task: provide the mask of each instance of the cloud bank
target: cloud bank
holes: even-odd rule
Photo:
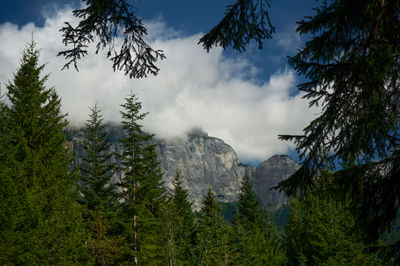
[[[46,66],[45,71],[51,75],[46,85],[54,86],[61,97],[63,111],[67,113],[72,124],[81,125],[88,119],[89,107],[97,103],[103,110],[105,120],[120,121],[119,112],[125,97],[132,92],[138,95],[143,104],[143,111],[150,113],[143,122],[144,128],[162,138],[181,136],[193,128],[201,128],[210,135],[220,138],[233,147],[242,161],[261,161],[276,153],[286,153],[291,144],[277,140],[277,134],[298,134],[314,116],[317,110],[310,110],[306,101],[301,99],[301,94],[291,96],[290,92],[296,85],[296,75],[291,71],[283,68],[278,70],[264,81],[255,80],[257,69],[249,62],[245,60],[225,57],[221,49],[217,48],[208,53],[196,44],[202,34],[183,36],[166,25],[161,19],[147,22],[153,47],[164,50],[168,58],[158,64],[161,69],[159,76],[136,80],[131,80],[119,72],[112,72],[111,63],[105,59],[105,55],[89,55],[79,62],[79,73],[72,69],[61,71],[65,59],[56,56],[57,52],[64,48],[61,42],[62,37],[59,31],[64,21],[71,20],[71,9],[66,8],[57,12],[52,16],[47,16],[43,27],[38,27],[33,24],[28,24],[21,27],[8,23],[0,24],[0,79],[3,94],[5,89],[4,83],[12,79],[12,73],[17,70],[24,47],[33,37],[41,51],[41,57]]]

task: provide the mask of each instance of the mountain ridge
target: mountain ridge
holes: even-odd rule
[[[177,170],[181,172],[183,179],[183,185],[188,191],[188,198],[193,204],[194,210],[199,210],[204,196],[205,196],[209,187],[219,201],[226,203],[238,201],[241,182],[244,175],[248,175],[253,185],[254,192],[260,199],[264,206],[272,208],[277,208],[286,203],[287,199],[283,193],[276,191],[270,191],[271,187],[286,179],[298,169],[299,165],[287,155],[275,155],[268,159],[263,161],[256,167],[241,163],[233,148],[221,139],[210,136],[202,130],[195,130],[190,132],[184,137],[178,137],[169,139],[153,138],[152,144],[156,144],[156,152],[160,161],[160,168],[164,174],[163,181],[167,189],[172,189],[172,178]],[[79,165],[81,158],[85,152],[82,146],[84,135],[82,130],[72,128],[69,132],[68,142],[75,156],[74,164]],[[121,127],[115,124],[106,124],[106,130],[111,146],[111,152],[119,152],[120,148],[117,140],[125,135]],[[113,182],[118,182],[122,176],[116,175]]]

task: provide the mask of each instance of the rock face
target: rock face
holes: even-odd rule
[[[251,175],[254,170],[252,166],[245,166],[241,164],[236,154],[232,148],[221,140],[204,134],[189,134],[187,138],[182,138],[170,140],[157,140],[158,146],[157,152],[161,162],[160,166],[165,173],[165,183],[167,187],[172,188],[171,180],[177,169],[181,172],[184,178],[183,184],[188,191],[189,199],[193,202],[193,206],[197,211],[201,206],[201,201],[206,194],[209,186],[220,202],[230,202],[237,201],[240,188],[241,180],[246,173]]]
[[[201,207],[201,203],[209,187],[220,202],[233,202],[237,201],[243,176],[247,173],[253,185],[253,189],[264,205],[271,207],[278,207],[286,202],[286,198],[283,194],[276,191],[270,191],[269,189],[284,180],[298,169],[299,165],[289,157],[285,155],[276,155],[260,164],[257,168],[243,165],[239,160],[234,150],[220,139],[208,136],[205,132],[196,131],[183,138],[178,138],[166,140],[158,139],[152,140],[157,144],[156,151],[160,160],[160,167],[164,175],[164,183],[167,188],[172,188],[172,179],[178,169],[184,177],[183,184],[188,191],[189,200],[193,201],[193,208],[198,211]],[[73,149],[75,156],[75,165],[79,164],[80,158],[84,152],[82,147],[83,139],[82,131],[75,129],[68,144]],[[110,134],[109,140],[112,144],[112,152],[120,153],[120,149],[117,139],[124,135],[119,126],[109,126],[107,129]],[[117,182],[121,176],[115,176],[115,182]]]
[[[253,168],[242,165],[236,155],[235,151],[228,145],[219,139],[211,137],[205,134],[189,134],[187,138],[183,138],[171,140],[158,140],[158,147],[157,152],[161,162],[160,167],[165,173],[165,183],[167,187],[172,188],[171,180],[177,170],[181,172],[184,178],[183,184],[188,191],[189,199],[193,202],[193,206],[197,211],[201,206],[201,201],[206,194],[209,187],[213,191],[219,201],[224,202],[232,202],[238,199],[240,184],[244,175],[252,172]]]
[[[296,171],[300,167],[299,164],[286,155],[274,155],[274,156],[265,161],[262,162],[256,169],[253,176],[253,189],[255,193],[262,201],[263,205],[271,207],[276,207],[280,206],[285,203],[286,203],[287,199],[284,193],[280,193],[275,190],[269,190],[280,182],[286,179]]]

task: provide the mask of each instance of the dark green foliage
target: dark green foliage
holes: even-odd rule
[[[71,62],[77,70],[77,61],[88,54],[88,47],[91,43],[96,42],[96,54],[101,50],[107,49],[107,56],[113,63],[113,70],[123,70],[131,78],[146,78],[148,74],[157,75],[160,69],[155,65],[158,59],[164,59],[165,55],[162,50],[155,50],[143,39],[147,34],[147,30],[143,24],[143,20],[134,14],[139,1],[135,0],[111,0],[107,1],[97,0],[81,0],[87,4],[85,8],[74,10],[73,15],[80,20],[78,26],[72,26],[68,21],[60,30],[63,34],[63,42],[66,47],[71,44],[72,48],[59,52],[58,55],[65,57],[68,61],[63,68],[69,68]],[[225,16],[218,25],[213,28],[210,32],[200,39],[199,43],[208,51],[215,45],[225,48],[231,46],[238,51],[244,51],[250,40],[255,40],[261,49],[263,39],[270,39],[275,30],[270,21],[266,8],[270,6],[270,0],[237,0],[236,4],[229,5]],[[121,47],[115,47],[115,41],[116,37],[122,37],[123,41]]]
[[[9,105],[1,104],[0,173],[0,200],[2,205],[0,211],[0,264],[19,264],[40,265],[71,264],[78,263],[82,254],[84,237],[80,224],[80,209],[76,201],[76,192],[74,188],[74,173],[69,172],[70,155],[65,146],[65,138],[61,130],[68,124],[60,110],[60,101],[54,89],[45,89],[45,83],[48,76],[41,77],[44,66],[39,64],[39,54],[33,42],[26,49],[23,54],[20,67],[14,76],[14,80],[7,85]]]
[[[196,265],[197,229],[196,218],[192,210],[192,205],[188,200],[188,192],[183,188],[182,181],[182,177],[179,171],[177,171],[174,177],[173,182],[174,190],[169,202],[168,210],[168,217],[166,217],[166,224],[169,224],[168,228],[170,233],[167,240],[170,265]]]
[[[219,206],[221,210],[222,215],[227,222],[232,223],[233,223],[235,214],[236,212],[236,202],[218,202]]]
[[[230,46],[234,49],[240,52],[245,50],[248,43],[252,40],[256,41],[260,49],[262,49],[262,43],[264,39],[271,39],[275,29],[272,25],[266,8],[270,7],[271,1],[269,0],[238,0],[233,4],[228,6],[224,18],[208,33],[200,39],[199,43],[208,51],[214,46],[220,46],[225,49]]]
[[[111,183],[114,172],[115,165],[111,162],[112,154],[110,151],[110,145],[106,140],[103,121],[100,109],[95,105],[91,110],[90,118],[87,122],[86,126],[84,130],[85,138],[83,145],[86,154],[82,158],[82,163],[80,166],[81,177],[80,182],[81,184],[80,189],[87,203],[88,210],[94,210],[92,211],[102,210],[106,211],[111,209],[110,205],[114,196],[113,187]]]
[[[199,253],[199,265],[226,265],[229,259],[228,234],[228,228],[220,212],[220,209],[216,200],[212,194],[211,190],[209,188],[208,193],[203,201],[203,205],[200,212],[199,225],[198,231],[199,243],[198,247]]]
[[[119,142],[120,139],[124,137],[126,137],[126,135],[121,126],[122,125],[112,122],[108,122],[105,124],[104,131],[106,134],[106,136],[107,142],[112,143]]]
[[[96,55],[100,50],[107,49],[107,56],[113,63],[113,70],[122,70],[131,78],[140,78],[145,77],[149,74],[157,75],[159,69],[153,64],[159,59],[165,59],[164,51],[152,49],[144,39],[147,32],[142,20],[136,16],[134,11],[136,4],[136,0],[114,0],[110,1],[94,0],[83,0],[87,5],[84,9],[73,10],[73,15],[81,20],[75,28],[69,22],[65,22],[65,26],[60,30],[63,34],[63,42],[66,46],[73,45],[72,49],[62,51],[57,54],[63,56],[69,61],[62,67],[67,69],[72,62],[77,69],[77,61],[88,53],[87,48],[89,44],[96,42]],[[118,36],[124,38],[121,47],[115,47],[114,41]]]
[[[309,35],[310,39],[305,46],[296,56],[289,58],[289,62],[298,72],[306,77],[309,81],[299,85],[299,89],[306,92],[305,98],[310,100],[310,105],[323,105],[322,113],[305,128],[303,136],[281,136],[282,139],[294,140],[301,158],[304,162],[302,168],[288,180],[281,183],[281,188],[293,196],[299,187],[304,192],[307,187],[318,181],[318,169],[332,169],[338,161],[344,169],[335,176],[335,180],[352,199],[353,210],[357,217],[357,225],[366,230],[368,239],[372,241],[378,239],[380,234],[390,228],[400,206],[400,181],[398,177],[400,172],[399,134],[400,62],[400,0],[331,0],[322,2],[320,7],[316,9],[316,15],[300,21],[297,30],[301,35]]]
[[[282,229],[287,223],[287,222],[291,208],[289,204],[284,204],[276,210],[275,209],[272,213],[271,211],[271,220],[277,225],[279,229]]]
[[[246,224],[247,228],[252,228],[255,226],[259,226],[265,223],[265,211],[262,209],[260,201],[256,196],[252,190],[248,175],[244,176],[241,184],[241,188],[239,196],[239,201],[237,205],[237,213],[234,221],[241,221]]]
[[[140,112],[141,108],[141,104],[135,95],[130,95],[122,106],[125,110],[121,112],[123,118],[122,123],[122,127],[126,131],[127,137],[121,139],[122,154],[120,154],[121,166],[123,177],[119,185],[118,200],[120,204],[118,212],[122,227],[121,226],[122,233],[125,239],[125,246],[121,247],[124,253],[121,259],[121,263],[127,263],[149,265],[162,264],[163,256],[162,251],[163,247],[161,230],[162,226],[162,208],[165,200],[163,195],[164,191],[161,180],[162,175],[160,171],[157,156],[154,150],[155,146],[147,144],[153,135],[146,135],[142,130],[142,126],[138,123],[147,115]]]
[[[382,250],[382,256],[385,256],[386,260],[393,263],[399,261],[400,259],[400,255],[398,251],[400,249],[399,244],[400,246],[400,212],[399,210],[397,217],[396,223],[393,224],[391,230],[381,236],[381,240],[386,244]]]
[[[287,248],[287,257],[290,265],[381,265],[382,263],[367,245],[363,243],[363,232],[359,230],[354,230],[355,219],[349,210],[347,204],[333,197],[332,192],[337,190],[327,183],[321,186],[317,189],[310,190],[306,198],[294,199],[291,202],[291,210],[287,226],[285,227]],[[322,175],[329,176],[328,172]]]
[[[82,157],[82,163],[80,166],[80,176],[79,189],[83,196],[83,202],[85,203],[84,222],[90,238],[87,247],[91,258],[96,265],[107,265],[111,264],[117,252],[118,238],[110,235],[110,223],[115,212],[113,204],[115,196],[114,187],[112,183],[112,177],[116,166],[111,162],[112,154],[110,151],[110,145],[106,140],[103,121],[100,109],[95,105],[91,110],[90,117],[86,124],[84,131],[85,135],[85,139],[83,144],[86,155]]]
[[[282,265],[284,261],[284,255],[283,246],[277,230],[276,225],[271,222],[269,217],[264,209],[262,208],[261,203],[252,190],[248,176],[245,176],[243,179],[239,196],[239,201],[237,205],[237,211],[233,227],[233,232],[231,236],[231,245],[233,248],[233,264],[238,265]]]
[[[381,237],[381,240],[388,244],[392,244],[400,240],[400,212],[399,210],[397,217],[397,222],[392,225],[391,231],[385,234]]]

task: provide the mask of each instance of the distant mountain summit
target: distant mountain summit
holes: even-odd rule
[[[208,135],[201,130],[194,130],[185,137],[169,139],[152,139],[157,145],[156,151],[160,160],[160,167],[164,174],[164,183],[167,188],[172,188],[172,178],[177,170],[183,175],[184,180],[183,185],[188,191],[189,200],[193,201],[193,206],[196,210],[200,209],[203,198],[209,187],[220,202],[237,202],[243,176],[248,174],[252,183],[254,191],[265,206],[276,208],[285,203],[287,199],[284,194],[269,189],[287,178],[299,168],[299,164],[286,155],[276,155],[262,162],[258,167],[246,166],[240,162],[234,150],[222,140]],[[78,164],[84,151],[82,147],[83,137],[82,131],[74,129],[69,131],[69,144],[75,155],[75,164]],[[114,124],[108,124],[106,130],[109,134],[108,138],[112,144],[113,153],[119,151],[118,139],[124,135],[122,129]],[[116,182],[123,177],[114,177]]]
[[[286,155],[275,155],[270,158],[262,162],[255,170],[252,177],[253,189],[255,193],[261,200],[264,205],[272,207],[278,207],[286,203],[287,199],[284,193],[279,192],[276,190],[269,190],[273,187],[277,185],[282,181],[286,179],[295,172],[299,169],[300,165],[288,156]]]
[[[165,182],[166,186],[172,188],[171,180],[177,169],[181,172],[184,178],[184,187],[188,190],[189,198],[193,203],[195,209],[199,209],[203,198],[206,194],[209,186],[220,202],[230,202],[237,201],[240,188],[240,184],[243,177],[246,173],[252,175],[254,169],[241,164],[235,152],[230,146],[219,139],[202,134],[201,135],[191,134],[185,138],[178,138],[170,140],[156,140],[158,145],[157,152],[161,162],[160,166],[165,173]]]

